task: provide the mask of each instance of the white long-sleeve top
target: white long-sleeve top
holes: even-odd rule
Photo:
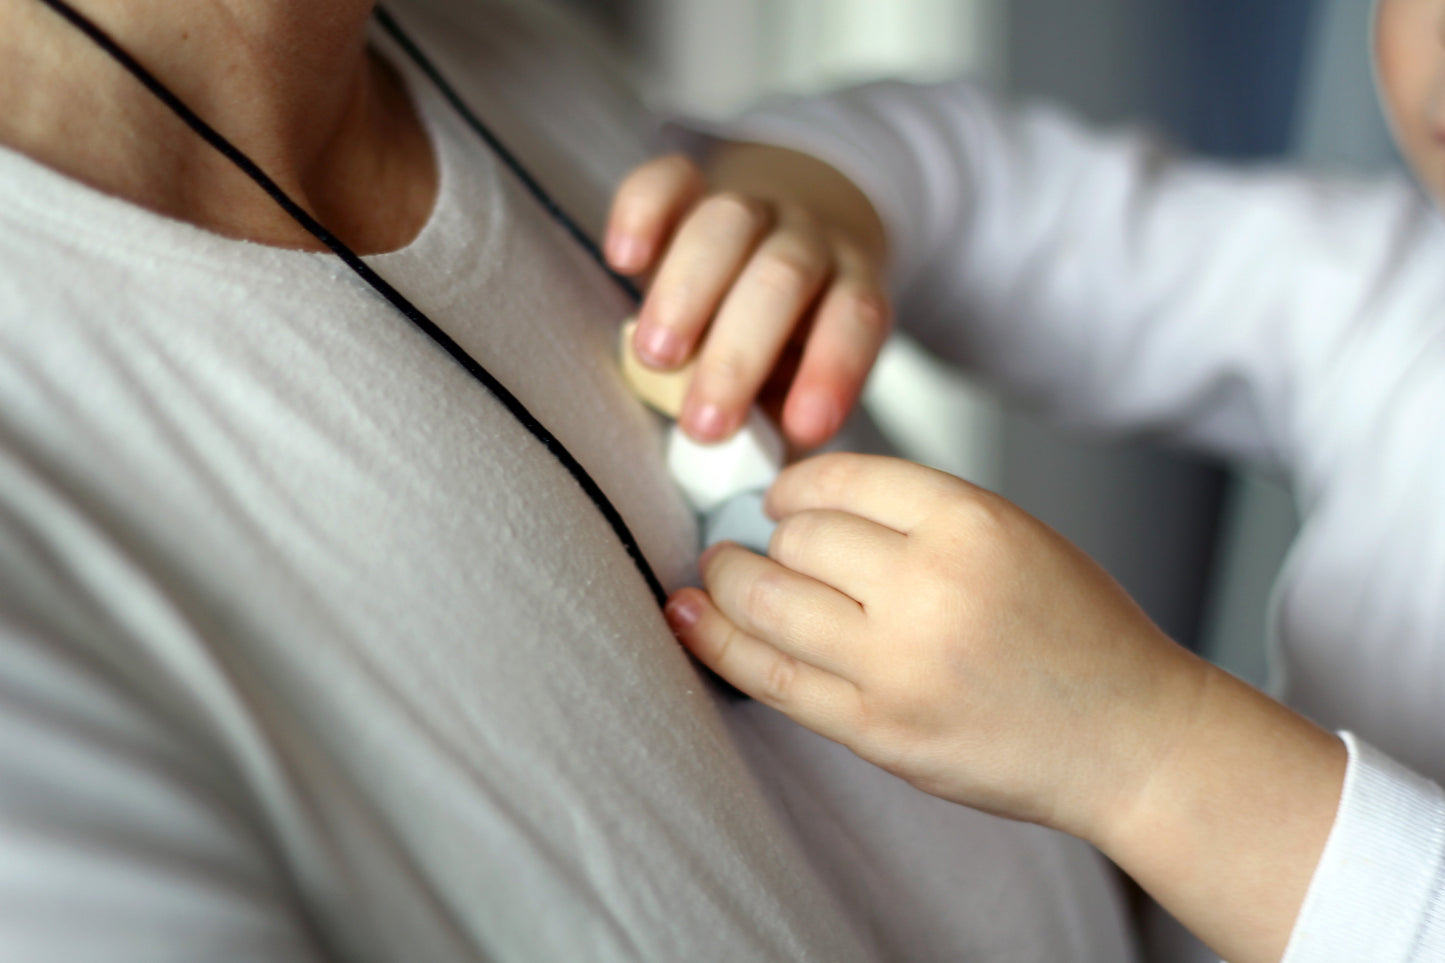
[[[1003,109],[966,82],[929,87],[884,84],[763,108],[733,133],[799,148],[828,160],[867,191],[887,225],[893,254],[901,323],[936,352],[984,372],[1012,395],[1071,424],[1113,432],[1137,432],[1282,472],[1297,495],[1304,523],[1277,588],[1272,628],[1279,697],[1322,724],[1348,733],[1351,760],[1337,819],[1291,939],[1288,963],[1445,960],[1445,685],[1445,228],[1437,211],[1408,182],[1327,180],[1279,170],[1244,171],[1172,158],[1144,137],[1092,135],[1054,111]]]

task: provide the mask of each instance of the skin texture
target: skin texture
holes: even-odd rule
[[[362,254],[401,248],[420,231],[436,198],[437,177],[429,143],[398,78],[366,50],[365,31],[372,4],[366,0],[198,0],[181,4],[152,0],[75,0],[73,6],[105,30],[211,124],[262,166],[290,195]],[[319,245],[243,175],[217,154],[83,36],[36,0],[0,0],[0,142],[69,176],[151,210],[229,236],[284,247],[319,249]]]
[[[1055,533],[1004,500],[945,475],[891,459],[829,454],[787,468],[769,494],[768,511],[781,521],[766,558],[726,544],[703,557],[704,590],[683,589],[668,604],[669,620],[683,645],[730,683],[932,794],[991,812],[1058,828],[1094,843],[1223,957],[1239,963],[1280,960],[1334,819],[1348,758],[1340,739],[1171,643],[1096,565]],[[709,261],[710,232],[687,230],[718,185],[694,169],[669,188],[633,181],[619,198],[619,211],[644,212],[628,230],[651,237],[642,255],[619,241],[613,261],[656,273],[653,291],[709,290],[681,323],[659,302],[646,322],[682,335],[649,344],[659,365],[674,364],[701,342],[704,366],[713,341],[757,341],[751,372],[728,405],[746,401],[778,343],[809,328],[805,313],[761,305],[746,323],[713,309],[748,279],[736,251],[756,251],[756,242],[730,238],[716,264]],[[1375,38],[1380,91],[1399,144],[1424,187],[1439,202],[1445,199],[1445,0],[1379,0]],[[773,208],[799,206],[864,250],[883,251],[876,219],[856,214],[856,190],[829,193],[799,188],[838,177],[831,167],[747,144],[753,180],[730,186],[729,204],[746,211],[753,188]],[[843,399],[877,353],[871,338],[835,342],[851,361],[829,354],[808,375]],[[774,162],[790,173],[769,183],[766,173]]]

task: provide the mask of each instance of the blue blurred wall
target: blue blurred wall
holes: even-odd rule
[[[1157,6],[1169,11],[1166,46],[1179,54],[1159,64],[1164,79],[1169,126],[1191,147],[1213,154],[1231,157],[1253,157],[1283,154],[1291,149],[1302,74],[1312,34],[1311,23],[1316,4],[1313,0],[1155,0]]]

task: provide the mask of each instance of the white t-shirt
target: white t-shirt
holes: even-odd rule
[[[928,87],[883,84],[763,109],[741,123],[740,136],[787,144],[831,160],[869,193],[889,227],[901,322],[936,352],[986,373],[1017,398],[1071,424],[1108,432],[1135,432],[1277,470],[1294,486],[1304,525],[1276,590],[1273,618],[1278,695],[1325,726],[1350,732],[1351,764],[1336,824],[1295,929],[1287,963],[1445,960],[1445,713],[1445,227],[1438,212],[1404,179],[1360,183],[1268,169],[1247,172],[1171,158],[1144,137],[1092,135],[1053,111],[1001,109],[973,86],[960,82]]]
[[[139,210],[0,149],[0,962],[131,963],[195,960],[619,961],[1128,960],[1133,955],[1111,872],[1088,848],[1049,832],[1002,822],[926,797],[757,705],[721,701],[684,656],[616,536],[570,476],[492,397],[334,258],[237,242]],[[612,358],[626,299],[523,190],[399,52],[377,40],[408,80],[440,162],[440,200],[420,236],[402,250],[367,260],[504,382],[569,448],[611,497],[668,587],[694,577],[696,525],[665,473],[660,426],[623,388]],[[594,231],[619,177],[653,150],[653,123],[550,15],[533,6],[413,0],[395,11],[469,102]]]

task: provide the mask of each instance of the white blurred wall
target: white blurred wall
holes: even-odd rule
[[[1002,12],[1005,0],[732,0],[633,0],[628,18],[633,38],[662,94],[673,106],[691,113],[713,116],[728,115],[765,94],[780,90],[807,91],[849,81],[887,75],[926,79],[967,70],[1002,76]]]

